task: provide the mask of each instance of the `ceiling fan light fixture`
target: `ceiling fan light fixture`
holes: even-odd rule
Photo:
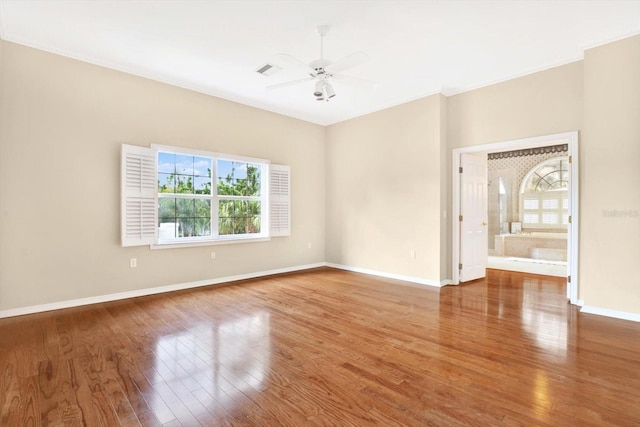
[[[334,97],[336,95],[335,91],[330,83],[326,83],[325,87],[324,87],[327,100]]]
[[[316,83],[315,87],[314,96],[318,98],[323,96],[323,90],[326,83],[324,80],[318,80]]]

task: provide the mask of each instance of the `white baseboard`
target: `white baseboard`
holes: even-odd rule
[[[633,321],[640,322],[640,314],[626,312],[620,311],[597,307],[584,305],[580,309],[581,313],[585,313],[598,315],[620,319]]]
[[[376,276],[404,281],[424,285],[437,287],[441,287],[451,283],[451,280],[436,281],[420,278],[384,272],[362,268],[330,263],[324,264],[329,267]]]
[[[138,297],[174,291],[221,284],[273,275],[305,270],[327,266],[338,269],[409,282],[422,285],[440,287],[453,283],[449,278],[439,282],[427,279],[420,278],[331,263],[320,262],[318,263],[296,266],[218,278],[137,290],[84,298],[18,308],[0,311],[0,318],[4,318],[62,309]],[[619,311],[591,306],[585,306],[583,300],[579,300],[577,305],[582,305],[580,312],[633,321],[640,322],[640,314]]]
[[[220,284],[249,279],[304,270],[326,266],[326,262],[317,263],[283,268],[258,272],[224,277],[172,285],[142,289],[98,296],[70,300],[6,310],[0,311],[0,318],[4,318],[49,311],[125,299],[193,288]]]

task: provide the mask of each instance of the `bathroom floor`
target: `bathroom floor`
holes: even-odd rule
[[[538,259],[511,257],[488,256],[488,268],[521,272],[559,277],[567,277],[567,261],[551,261]]]

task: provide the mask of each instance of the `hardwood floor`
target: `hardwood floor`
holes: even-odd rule
[[[92,426],[183,425],[284,426],[329,425],[344,426],[569,425],[640,425],[640,324],[583,314],[566,302],[564,284],[557,278],[491,270],[487,278],[458,287],[432,288],[327,268],[242,282],[230,285],[204,288],[0,320],[0,426]]]

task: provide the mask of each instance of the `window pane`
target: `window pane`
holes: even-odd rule
[[[196,217],[209,218],[211,217],[211,200],[206,200],[196,199],[194,200],[195,214]]]
[[[159,152],[158,155],[158,192],[163,193],[192,194],[211,194],[211,181],[212,159],[205,157],[197,157],[189,155],[173,154]]]
[[[217,176],[222,179],[226,179],[228,177],[232,179],[233,177],[233,172],[232,174],[233,166],[233,162],[225,160],[218,160],[217,163]]]
[[[172,154],[160,152],[158,154],[158,172],[166,173],[168,174],[175,173],[175,154]]]
[[[223,217],[219,217],[218,230],[218,234],[221,235],[228,235],[233,234],[233,218]]]
[[[566,165],[566,158],[561,160],[557,160],[545,161],[539,164],[529,172],[529,176],[523,188],[523,193],[536,191],[537,192],[543,192],[563,189],[568,187],[568,181],[569,177]]]
[[[247,173],[247,196],[260,197],[261,180],[261,176],[260,169],[259,165],[249,165]]]
[[[261,229],[261,217],[259,216],[253,216],[249,218],[248,228],[247,232],[250,233],[260,233]]]
[[[554,209],[558,209],[559,201],[556,199],[546,199],[542,201],[542,208],[546,210]]]
[[[536,199],[524,199],[523,206],[524,209],[527,210],[533,210],[538,209],[539,203],[540,202]]]
[[[211,194],[211,178],[206,176],[195,176],[194,179],[194,190],[196,194],[207,194],[207,195]]]
[[[232,223],[234,212],[234,201],[222,200],[218,202],[218,233],[221,235],[233,234],[233,221]]]
[[[175,214],[175,199],[171,198],[161,198],[157,201],[159,201],[159,206],[158,217],[161,219],[174,219],[176,215]]]
[[[542,223],[545,224],[558,224],[558,214],[556,213],[543,213],[542,218]]]
[[[158,173],[158,193],[175,193],[175,174],[171,173],[170,174],[166,173]]]
[[[569,203],[568,198],[563,198],[562,203],[562,209],[567,210],[569,206]]]
[[[193,181],[193,177],[191,176],[180,175],[176,175],[175,189],[175,193],[180,194],[194,194]]]
[[[197,217],[194,219],[195,231],[195,236],[211,236],[211,221],[210,217]]]
[[[259,216],[261,213],[261,202],[259,201],[249,201],[248,204],[248,211],[249,215],[254,216]]]
[[[234,204],[234,216],[237,217],[244,217],[248,216],[248,205],[247,201],[235,201]]]
[[[194,157],[186,155],[176,155],[175,158],[176,165],[175,170],[176,168],[176,173],[183,175],[193,175],[194,173],[193,163]]]
[[[233,221],[233,234],[245,234],[247,229],[247,218],[241,217],[243,218],[234,218]]]
[[[539,222],[539,215],[537,214],[529,214],[525,213],[524,216],[524,223],[531,224],[538,224]]]
[[[261,201],[236,200],[219,200],[218,232],[221,235],[261,233]]]
[[[191,199],[176,199],[176,216],[180,218],[195,217],[195,200]]]
[[[179,233],[179,224],[176,222],[167,221],[169,222],[163,222],[162,219],[159,225],[158,236],[159,239],[172,239],[178,237]]]
[[[233,169],[231,161],[221,160],[217,160],[217,189],[218,195],[233,195]]]
[[[191,218],[181,218],[179,219],[180,229],[180,236],[178,237],[192,237],[196,235],[195,232],[195,224],[194,218],[190,217]]]
[[[234,215],[234,201],[226,200],[223,200],[219,201],[219,216],[222,217],[233,217]]]
[[[210,158],[202,157],[194,157],[193,164],[194,172],[194,176],[211,177],[212,164],[212,160]]]
[[[261,165],[234,161],[222,160],[218,160],[217,186],[219,195],[247,196],[256,197],[260,197],[261,177]]]
[[[247,163],[237,162],[233,162],[233,177],[236,179],[246,179],[247,177]]]

